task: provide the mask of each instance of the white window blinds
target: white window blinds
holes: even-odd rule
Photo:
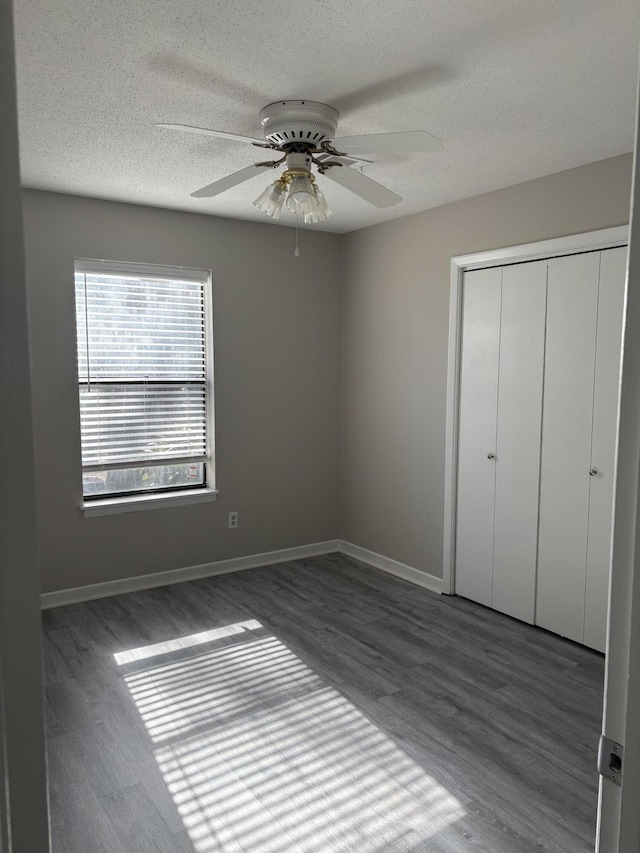
[[[82,456],[85,495],[106,495],[206,485],[208,399],[206,306],[205,293],[208,276],[203,270],[199,278],[133,270],[127,265],[111,265],[77,262],[75,278]]]

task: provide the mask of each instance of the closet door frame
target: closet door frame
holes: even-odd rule
[[[575,235],[478,253],[453,257],[451,263],[447,395],[445,449],[445,489],[442,593],[455,594],[455,562],[459,413],[463,277],[467,271],[551,258],[587,252],[628,246],[629,226],[620,226]]]

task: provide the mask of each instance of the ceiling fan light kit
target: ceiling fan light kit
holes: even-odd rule
[[[319,190],[311,170],[312,158],[306,153],[292,152],[285,155],[287,167],[278,180],[264,190],[253,203],[257,207],[277,221],[281,213],[283,202],[292,213],[303,216],[305,224],[312,224],[329,218],[332,214],[324,196]]]
[[[276,181],[271,185],[267,186],[253,203],[257,207],[275,220],[279,220],[284,202],[291,212],[297,215],[302,215],[305,224],[313,224],[330,218],[332,213],[323,194],[318,187],[312,174],[291,174],[288,170]]]
[[[312,168],[377,207],[393,206],[403,200],[400,196],[375,181],[352,166],[372,162],[361,158],[360,154],[402,154],[416,152],[434,152],[442,149],[442,143],[425,131],[411,131],[336,138],[339,113],[329,105],[309,100],[280,100],[267,105],[260,114],[264,140],[221,131],[184,125],[158,124],[157,127],[215,136],[249,144],[282,153],[281,159],[257,162],[192,193],[195,198],[211,198],[249,179],[260,172],[286,164],[286,169],[278,179],[263,190],[253,204],[278,222],[284,204],[292,213],[304,218],[305,225],[327,220],[332,213],[312,174]]]

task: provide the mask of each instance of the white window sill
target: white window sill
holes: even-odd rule
[[[112,498],[97,499],[83,502],[79,507],[85,517],[91,517],[124,513],[154,509],[167,508],[215,501],[219,491],[211,489],[195,489],[171,493],[149,494]]]

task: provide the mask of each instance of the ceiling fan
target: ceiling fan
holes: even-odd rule
[[[260,172],[284,166],[283,174],[259,195],[253,204],[278,221],[284,204],[294,214],[302,215],[305,223],[310,224],[327,219],[332,215],[323,194],[318,187],[312,169],[316,168],[317,172],[349,190],[375,206],[382,208],[394,205],[403,200],[399,195],[370,178],[354,166],[372,162],[361,157],[371,154],[393,155],[417,152],[435,152],[443,149],[441,141],[424,131],[393,132],[344,137],[335,137],[339,115],[336,109],[326,104],[307,100],[281,100],[267,105],[260,114],[264,140],[211,129],[178,124],[155,124],[157,128],[170,129],[220,137],[279,152],[282,156],[278,159],[254,163],[190,194],[197,198],[211,198],[253,177]]]

